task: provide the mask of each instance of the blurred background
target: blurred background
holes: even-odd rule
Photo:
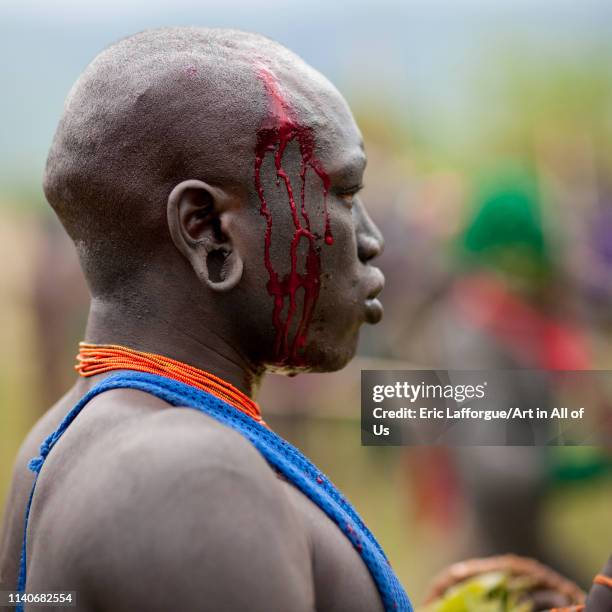
[[[7,492],[15,453],[29,426],[71,385],[73,360],[86,318],[88,297],[72,248],[44,201],[40,183],[45,157],[68,90],[88,62],[110,42],[144,28],[163,25],[224,26],[259,31],[288,46],[329,77],[348,99],[364,134],[369,161],[363,197],[386,238],[386,251],[379,262],[387,277],[384,323],[363,331],[359,357],[340,374],[303,376],[292,380],[269,376],[259,398],[270,424],[312,458],[352,500],[381,541],[410,595],[418,602],[433,574],[450,562],[473,555],[512,551],[539,557],[586,586],[612,550],[612,474],[610,454],[595,448],[372,448],[360,446],[359,370],[365,368],[481,368],[612,369],[612,4],[603,0],[474,0],[282,1],[134,0],[73,0],[5,2],[0,2],[0,115],[4,118],[0,144],[0,317],[0,509]],[[597,400],[610,414],[606,396]]]

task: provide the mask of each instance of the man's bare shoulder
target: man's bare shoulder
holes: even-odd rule
[[[138,417],[110,430],[79,456],[79,462],[48,499],[45,518],[35,531],[35,541],[43,543],[49,559],[53,557],[52,547],[57,546],[57,554],[67,551],[64,563],[65,579],[87,585],[89,576],[98,577],[88,596],[97,609],[188,609],[311,610],[313,602],[310,545],[304,528],[277,477],[256,449],[241,435],[193,409],[165,406],[158,411],[153,403]],[[31,579],[49,575],[50,567],[38,566],[34,550]],[[110,396],[103,401],[122,408],[129,395]]]

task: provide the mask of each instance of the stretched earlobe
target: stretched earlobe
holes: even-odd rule
[[[243,259],[237,254],[235,250],[227,251],[223,248],[208,251],[206,259],[206,264],[201,271],[199,275],[200,279],[208,285],[212,290],[221,292],[233,289],[240,281],[242,277],[243,267]]]
[[[190,263],[197,277],[212,290],[218,292],[230,291],[241,281],[243,270],[243,261],[235,247],[230,234],[225,228],[231,225],[226,222],[230,214],[232,200],[230,196],[220,189],[198,180],[188,180],[177,184],[168,197],[167,208],[168,227],[174,244]]]

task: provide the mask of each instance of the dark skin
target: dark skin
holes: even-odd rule
[[[48,456],[38,481],[28,531],[28,591],[76,590],[79,610],[165,610],[266,611],[374,611],[382,609],[377,589],[362,559],[333,522],[298,490],[280,478],[243,437],[196,411],[173,407],[140,391],[116,390],[95,397]],[[310,370],[329,371],[342,367],[354,355],[360,324],[379,320],[381,312],[375,296],[382,288],[383,276],[370,262],[382,250],[382,239],[358,195],[366,162],[360,134],[344,100],[326,80],[283,50],[277,62],[275,46],[264,55],[295,112],[313,127],[318,156],[330,180],[327,204],[334,245],[323,245],[323,189],[312,172],[306,183],[306,209],[311,219],[321,265],[320,289],[309,325],[306,345],[294,362],[276,351],[269,280],[263,257],[265,225],[254,190],[252,170],[257,128],[275,111],[255,73],[241,72],[262,103],[251,102],[227,127],[224,144],[214,148],[214,172],[175,176],[166,187],[162,216],[165,227],[153,228],[162,238],[150,241],[147,257],[136,267],[130,287],[107,290],[109,261],[98,260],[105,272],[103,284],[90,257],[95,245],[80,252],[93,295],[86,335],[87,342],[120,344],[165,355],[211,372],[252,396],[266,371],[277,370],[292,374]],[[23,513],[33,480],[25,465],[75,402],[104,375],[81,380],[33,427],[18,456],[0,547],[0,589],[15,589],[23,526]],[[285,274],[293,224],[286,192],[275,186],[275,171],[268,160],[262,169],[275,231],[271,254],[274,266]],[[297,186],[300,172],[299,147],[289,143],[283,166]],[[56,148],[45,184],[52,205],[62,184],[53,174],[64,153]],[[219,121],[195,94],[190,98],[197,126]],[[56,207],[73,237],[80,230],[68,213]],[[152,97],[158,101],[163,92],[152,77]],[[303,307],[303,295],[297,292],[297,310]],[[136,235],[132,242],[146,244],[142,235]],[[180,148],[181,143],[167,141],[167,147]],[[241,135],[232,139],[238,121]],[[118,235],[127,226],[117,223]]]
[[[604,612],[612,610],[612,590],[609,586],[596,583],[592,585],[587,597],[586,604],[586,612]],[[605,566],[601,570],[600,574],[609,578],[612,579],[612,555],[608,560]]]

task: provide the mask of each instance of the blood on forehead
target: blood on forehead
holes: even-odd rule
[[[312,128],[300,124],[297,114],[283,94],[277,78],[264,64],[256,63],[257,76],[264,85],[269,103],[268,114],[257,132],[257,141],[255,151],[254,176],[255,187],[260,201],[260,214],[267,220],[264,241],[264,261],[269,277],[267,289],[273,300],[272,320],[275,331],[274,351],[277,365],[300,365],[303,361],[303,353],[313,312],[319,295],[321,271],[321,242],[328,246],[334,243],[327,207],[327,197],[331,180],[315,154],[315,142]],[[277,185],[284,184],[293,224],[294,231],[287,254],[290,265],[289,272],[281,277],[272,264],[271,255],[272,233],[272,214],[266,200],[261,178],[261,170],[264,160],[268,154],[272,155],[276,171]],[[312,231],[309,215],[306,209],[306,180],[309,169],[320,179],[323,198],[323,209],[324,241]],[[297,143],[300,156],[300,192],[299,209],[296,203],[294,187],[288,174],[283,167],[283,157],[290,142]],[[301,239],[307,240],[307,249],[302,273],[298,268],[298,246]],[[298,312],[297,293],[300,288],[304,291],[301,311],[294,336],[290,339],[290,330]]]

